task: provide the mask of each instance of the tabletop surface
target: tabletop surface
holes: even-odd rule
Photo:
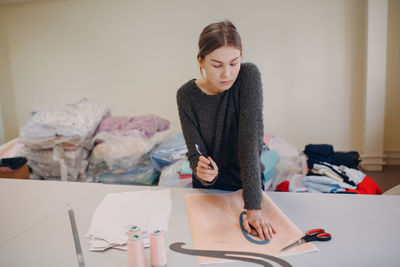
[[[127,252],[113,249],[102,252],[90,252],[88,241],[85,235],[89,228],[92,216],[94,211],[106,194],[110,193],[143,190],[160,190],[164,187],[153,187],[70,182],[0,179],[0,210],[1,214],[0,227],[0,266],[78,266],[68,213],[69,208],[74,210],[78,230],[86,266],[127,266]],[[391,196],[295,193],[267,192],[268,195],[299,229],[304,232],[313,228],[324,228],[334,236],[331,241],[314,243],[320,251],[298,255],[286,256],[282,258],[293,266],[379,266],[400,266],[400,196]],[[184,195],[198,193],[211,193],[211,191],[187,188],[171,188],[172,210],[168,232],[164,234],[167,250],[168,266],[197,266],[196,257],[175,252],[167,248],[172,242],[186,242],[185,248],[193,248],[190,229],[184,201]],[[257,266],[256,264],[238,261],[224,264],[209,264],[209,266]],[[146,248],[147,259],[149,253]]]

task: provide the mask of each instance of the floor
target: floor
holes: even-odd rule
[[[376,182],[383,192],[384,192],[393,187],[399,184],[400,184],[400,166],[384,166],[384,168],[382,172],[376,172],[361,170],[370,177]]]

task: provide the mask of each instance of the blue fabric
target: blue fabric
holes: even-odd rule
[[[162,143],[158,146],[152,150],[151,155],[152,160],[157,163],[163,165],[169,165],[178,161],[186,156],[188,150],[187,149],[184,138],[181,132],[179,135],[171,139],[169,139]]]
[[[263,150],[260,159],[263,164],[265,168],[263,172],[263,173],[265,177],[266,181],[270,179],[273,175],[274,174],[275,166],[280,160],[279,156],[277,152],[273,150]]]
[[[338,181],[326,176],[306,176],[303,182],[306,187],[308,187],[310,192],[331,193],[342,192],[346,190],[344,189],[354,189],[354,187],[346,183]]]
[[[330,163],[334,154],[334,150],[332,145],[324,144],[310,144],[305,147],[305,148],[304,152],[308,158],[307,162],[309,168],[313,168],[312,167],[314,163],[322,162],[326,162]]]
[[[190,164],[188,160],[189,159],[185,159],[185,160],[180,166],[178,169],[178,171],[182,174],[192,174],[192,169],[190,168]]]
[[[359,158],[359,153],[356,151],[351,151],[349,152],[335,152],[333,156],[332,161],[331,163],[334,165],[338,165],[338,166],[342,165],[346,166],[350,168],[357,169],[358,164],[361,162]]]
[[[343,152],[334,152],[333,146],[328,144],[310,144],[305,147],[304,152],[308,158],[307,162],[309,168],[313,168],[312,167],[314,163],[325,162],[330,163],[337,166],[344,165],[350,168],[358,169],[356,168],[360,162],[359,158],[359,154],[357,151]]]
[[[160,172],[155,169],[154,167],[149,165],[150,166],[135,166],[129,170],[123,173],[115,173],[109,172],[100,174],[98,180],[100,183],[113,184],[125,184],[148,185],[153,185],[157,183],[160,176]]]

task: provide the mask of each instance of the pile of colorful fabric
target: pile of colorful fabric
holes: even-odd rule
[[[306,146],[304,152],[308,158],[308,172],[306,175],[300,174],[293,175],[290,179],[284,181],[277,185],[277,191],[305,192],[320,193],[348,193],[371,194],[382,194],[381,189],[372,179],[356,168],[359,162],[358,152],[353,151],[336,153],[331,145],[313,145],[311,144]]]
[[[176,137],[170,129],[169,121],[154,115],[149,115],[133,117],[112,117],[108,108],[86,99],[75,103],[48,108],[38,112],[22,127],[18,141],[22,146],[19,150],[17,156],[27,157],[29,167],[32,169],[31,179],[47,179],[111,183],[152,185],[157,183],[163,166],[174,162],[185,156],[186,152],[185,147],[179,146],[171,137]],[[169,149],[170,155],[166,155]]]
[[[28,165],[33,169],[32,178],[56,179],[67,180],[75,180],[85,173],[88,163],[87,158],[92,147],[91,143],[93,134],[102,118],[108,114],[109,110],[105,107],[87,99],[84,99],[75,103],[48,108],[37,112],[30,119],[21,129],[18,141],[25,145],[18,153],[28,159]]]
[[[169,121],[154,115],[148,115],[137,117],[105,117],[100,123],[92,142],[95,146],[90,156],[89,160],[90,164],[89,169],[89,175],[95,177],[95,180],[104,183],[135,184],[152,185],[157,183],[160,175],[159,166],[151,161],[150,154],[153,148],[161,143],[171,135],[169,128]]]

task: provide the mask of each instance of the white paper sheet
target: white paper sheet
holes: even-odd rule
[[[143,235],[145,247],[149,245],[149,237],[147,233],[157,230],[164,231],[168,231],[168,223],[171,211],[172,202],[170,197],[171,191],[169,189],[156,191],[151,190],[131,192],[116,193],[108,194],[99,205],[96,209],[93,215],[90,227],[86,235],[89,239],[90,251],[101,251],[109,248],[126,249],[127,235],[128,229],[133,225],[139,226],[144,233]]]

